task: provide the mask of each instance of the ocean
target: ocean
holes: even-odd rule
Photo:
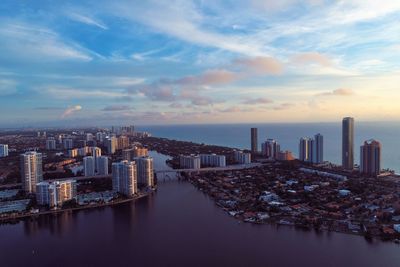
[[[282,150],[291,150],[297,157],[298,153],[298,145],[300,137],[311,137],[320,132],[324,137],[324,160],[337,164],[341,164],[341,121],[334,123],[278,123],[256,124],[230,124],[188,125],[146,126],[138,126],[138,131],[149,131],[153,136],[188,141],[246,149],[250,149],[250,127],[258,127],[258,141],[259,149],[261,149],[261,143],[268,138],[276,139],[280,144]],[[399,138],[400,128],[400,122],[359,122],[355,121],[355,163],[359,164],[360,145],[366,140],[375,139],[381,142],[382,146],[382,167],[394,170],[400,174],[400,142]]]

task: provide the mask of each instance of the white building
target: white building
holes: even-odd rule
[[[50,139],[49,137],[46,141],[46,150],[56,150],[56,141],[52,136]]]
[[[22,187],[23,190],[29,193],[34,193],[36,190],[36,184],[43,180],[42,157],[42,153],[32,152],[27,152],[20,155],[20,167]]]
[[[150,187],[154,187],[154,173],[153,162],[153,158],[151,157],[145,156],[147,157],[140,157],[135,159],[137,167],[137,172],[138,184],[141,185]]]
[[[68,150],[68,157],[73,158],[77,157],[78,155],[78,149],[70,149],[72,150]]]
[[[246,153],[242,151],[234,151],[234,157],[236,162],[240,164],[250,164],[251,162],[251,153]]]
[[[201,165],[211,167],[225,167],[226,165],[226,158],[224,155],[208,154],[200,154],[201,164]]]
[[[114,136],[113,136],[106,139],[106,143],[107,151],[109,154],[114,154],[116,150],[117,146],[117,138]]]
[[[90,147],[86,146],[83,147],[78,149],[78,155],[80,156],[84,156],[82,157],[89,155],[87,154],[91,153]]]
[[[131,161],[125,161],[117,162],[112,164],[112,172],[113,190],[127,196],[132,196],[138,192],[137,185],[137,167],[135,162]]]
[[[0,144],[0,157],[7,157],[9,155],[8,150],[8,145],[6,144]]]
[[[76,180],[65,180],[67,181],[46,182],[46,181],[38,183],[36,186],[36,197],[38,205],[47,205],[51,207],[57,207],[61,206],[66,201],[71,200],[75,198],[77,193],[76,190]]]
[[[180,163],[180,168],[185,169],[200,169],[201,167],[201,160],[199,155],[187,155],[189,156],[184,155],[180,155],[179,157]]]
[[[315,164],[319,164],[323,162],[323,137],[321,134],[317,134],[312,138],[308,138],[304,137],[300,139],[299,144],[299,160],[302,161],[307,162],[311,162]]]
[[[98,170],[98,162],[97,160],[102,154],[101,148],[97,147],[92,147],[90,148],[91,150],[91,155],[94,157],[95,161],[95,172],[99,171]]]
[[[92,156],[87,156],[83,158],[84,171],[84,175],[87,176],[94,176],[95,174],[95,158]]]
[[[101,156],[96,158],[97,169],[96,173],[99,175],[108,175],[109,172],[108,167],[108,157],[106,156]]]

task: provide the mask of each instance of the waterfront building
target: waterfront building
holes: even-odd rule
[[[367,175],[376,176],[380,174],[381,168],[381,145],[378,141],[371,139],[372,140],[365,141],[363,145],[360,148],[360,172]]]
[[[137,176],[138,184],[142,186],[153,187],[154,187],[155,183],[154,182],[154,175],[153,158],[148,156],[144,156],[146,157],[140,157],[135,159],[135,160],[137,167]]]
[[[342,167],[349,170],[353,170],[354,166],[354,118],[348,117],[347,117],[343,119],[342,124]]]
[[[276,159],[277,157],[277,155],[280,150],[280,146],[276,140],[272,139],[267,139],[267,141],[263,143],[262,144],[262,154],[267,158],[272,159]]]
[[[236,162],[240,164],[250,164],[251,162],[251,153],[246,153],[242,151],[234,151],[234,157]]]
[[[324,154],[323,145],[323,136],[319,133],[315,135],[314,138],[311,143],[311,147],[312,151],[311,160],[314,164],[319,164],[323,163],[323,152]]]
[[[137,185],[137,167],[135,161],[127,161],[125,160],[120,162],[116,162],[112,164],[112,176],[113,190],[127,196],[132,196],[138,192]]]
[[[199,155],[180,155],[179,158],[180,164],[180,168],[185,169],[200,169],[201,167],[201,160]]]
[[[67,150],[70,149],[74,148],[73,147],[73,139],[69,138],[65,138],[64,140],[63,138],[63,148]]]
[[[108,157],[106,156],[101,156],[96,158],[96,167],[97,165],[96,173],[99,175],[108,175],[109,172],[108,167]]]
[[[68,155],[70,158],[74,158],[78,156],[78,149],[70,149],[72,150],[68,150]]]
[[[65,202],[72,199],[76,198],[77,193],[76,186],[76,180],[65,180],[67,181],[62,181],[48,182],[44,181],[37,184],[36,187],[36,197],[38,205],[47,205],[50,207],[60,207]]]
[[[51,137],[47,139],[46,142],[46,150],[56,150],[56,140],[53,138],[55,137]]]
[[[43,180],[42,157],[42,153],[32,152],[27,152],[20,155],[20,168],[22,187],[23,190],[28,193],[35,193],[36,189],[36,184]]]
[[[107,138],[105,142],[106,144],[108,154],[114,154],[116,152],[117,146],[117,138],[114,136],[110,136],[112,137]]]
[[[312,149],[311,148],[311,141],[309,138],[303,137],[301,137],[299,143],[299,160],[302,161],[307,162],[311,160]]]
[[[97,147],[91,147],[90,150],[91,150],[91,154],[94,158],[95,162],[95,172],[99,171],[98,170],[98,162],[97,160],[102,154],[101,148]]]
[[[8,148],[8,144],[0,144],[0,157],[7,157],[9,155]]]
[[[200,154],[200,161],[202,166],[213,167],[225,167],[226,165],[226,158],[224,155],[208,154]]]
[[[251,152],[254,153],[258,153],[258,129],[256,128],[251,128]]]
[[[84,175],[87,176],[94,176],[95,174],[95,158],[92,156],[87,156],[83,158],[84,171]]]
[[[140,157],[144,157],[148,156],[148,149],[146,148],[136,147],[132,149],[133,153],[133,158]]]

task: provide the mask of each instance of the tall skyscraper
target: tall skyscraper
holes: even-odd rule
[[[95,158],[92,156],[88,156],[83,158],[84,171],[84,175],[87,176],[94,176],[95,174]]]
[[[117,162],[112,164],[112,174],[113,186],[113,190],[127,196],[132,196],[138,192],[137,187],[137,167],[134,161],[123,161]]]
[[[253,153],[257,153],[258,151],[258,129],[256,128],[251,128],[251,152]]]
[[[311,141],[309,138],[303,137],[301,137],[299,143],[299,160],[301,161],[308,162],[311,155],[311,150],[312,152],[311,145]]]
[[[276,140],[272,139],[267,139],[267,141],[263,143],[262,144],[262,154],[268,158],[272,159],[276,159],[278,154],[280,151],[280,146]]]
[[[99,175],[108,175],[108,157],[106,156],[101,156],[96,158],[96,162],[97,168],[96,173]]]
[[[6,144],[0,144],[0,157],[7,157],[9,153],[8,152],[8,145]]]
[[[73,139],[69,138],[65,138],[67,139],[63,139],[63,145],[64,149],[72,149],[73,147]]]
[[[27,152],[20,155],[20,167],[22,187],[23,190],[29,193],[36,193],[36,184],[43,180],[42,157],[42,153],[32,152]]]
[[[76,180],[65,180],[67,181],[46,182],[46,181],[38,183],[36,186],[36,197],[38,205],[48,205],[51,207],[57,207],[61,206],[66,201],[71,200],[76,197],[77,193],[76,188]]]
[[[153,158],[151,157],[145,156],[147,157],[140,157],[136,159],[137,171],[138,184],[142,185],[143,186],[154,187],[154,175],[153,162]]]
[[[354,168],[354,118],[348,117],[347,117],[343,119],[342,124],[342,167],[346,169],[351,170]]]
[[[313,140],[311,142],[312,153],[311,157],[311,161],[315,164],[319,164],[323,163],[323,152],[324,154],[323,145],[323,136],[319,133],[315,135]]]
[[[360,172],[366,174],[373,176],[376,176],[380,174],[381,168],[381,145],[378,141],[371,139],[372,140],[365,141],[363,145],[360,147]]]
[[[180,164],[180,168],[187,169],[200,169],[201,167],[201,159],[199,155],[181,155],[179,156]]]

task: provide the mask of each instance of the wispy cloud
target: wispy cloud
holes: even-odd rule
[[[110,105],[112,106],[107,106],[102,109],[102,111],[128,111],[132,109],[133,109],[133,107],[126,105]]]
[[[351,96],[355,94],[353,90],[352,89],[344,88],[340,88],[329,92],[326,92],[322,93],[316,95],[318,96]]]
[[[104,23],[100,21],[89,16],[87,16],[74,12],[70,12],[66,14],[69,18],[75,21],[86,24],[91,26],[95,26],[104,30],[107,30],[108,28]]]
[[[65,118],[72,115],[74,113],[81,110],[82,108],[82,106],[78,105],[74,105],[76,106],[69,107],[65,110],[61,116],[61,118]]]

